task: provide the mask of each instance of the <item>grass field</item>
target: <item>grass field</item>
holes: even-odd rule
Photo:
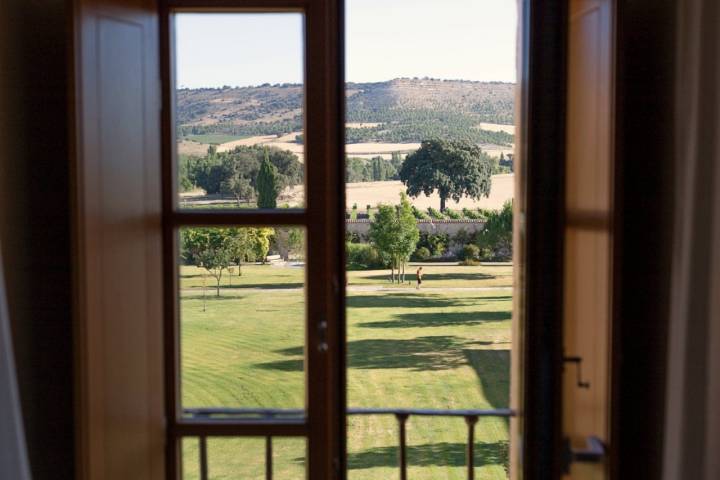
[[[423,291],[407,285],[392,287],[387,281],[387,271],[349,272],[348,307],[348,404],[353,407],[488,408],[508,406],[512,267],[508,265],[483,265],[475,267],[427,264]],[[245,265],[242,276],[224,277],[220,298],[214,298],[213,279],[208,276],[206,298],[202,298],[203,277],[199,268],[181,267],[181,317],[182,399],[185,407],[202,406],[298,408],[304,407],[303,352],[305,299],[302,290],[304,274],[302,267]],[[464,479],[466,426],[463,419],[423,418],[411,417],[408,423],[409,475],[413,480],[438,479]],[[356,480],[397,478],[397,426],[394,417],[351,417],[348,432],[348,454],[349,478]],[[213,439],[209,441],[210,477],[214,479],[264,479],[264,439]],[[476,427],[476,479],[506,479],[508,436],[506,420],[482,419]],[[304,439],[274,439],[275,479],[304,479]],[[185,443],[185,478],[198,479],[197,442],[191,439]],[[495,287],[470,291],[466,287]]]

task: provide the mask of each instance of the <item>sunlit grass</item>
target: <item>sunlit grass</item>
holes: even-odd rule
[[[348,295],[348,402],[351,407],[498,408],[508,406],[511,289],[467,291],[416,290],[398,291],[352,291]],[[223,289],[218,300],[210,288],[203,303],[200,270],[183,266],[181,285],[185,293],[181,302],[182,368],[182,397],[184,406],[210,406],[300,408],[304,406],[303,344],[305,300],[301,287],[304,279],[303,268],[250,265],[243,267],[243,277],[232,276],[233,288]],[[467,428],[462,418],[412,418],[408,421],[410,479],[466,478],[464,452]],[[348,432],[348,463],[351,480],[397,478],[397,424],[393,417],[350,417]],[[217,439],[209,443],[210,475],[212,479],[264,479],[264,439]],[[476,479],[505,479],[508,433],[505,419],[481,419],[476,428]],[[476,287],[510,285],[511,266],[487,266],[469,267],[429,265],[425,285]],[[303,479],[304,443],[294,440],[276,440],[275,478]],[[386,285],[378,276],[386,271],[351,272],[349,285]],[[184,449],[187,478],[197,479],[197,442],[190,439]]]

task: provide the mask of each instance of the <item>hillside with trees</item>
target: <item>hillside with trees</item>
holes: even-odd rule
[[[347,88],[347,143],[379,142],[383,143],[416,142],[430,138],[445,138],[500,145],[510,145],[514,137],[506,132],[483,130],[478,125],[483,122],[511,125],[514,119],[514,84],[497,82],[477,82],[454,80],[420,79],[415,78],[373,83],[348,83]],[[178,137],[191,137],[195,135],[221,135],[238,137],[262,135],[281,135],[302,131],[303,86],[294,84],[266,84],[259,86],[192,89],[178,89],[177,94]],[[302,143],[302,135],[296,140]]]

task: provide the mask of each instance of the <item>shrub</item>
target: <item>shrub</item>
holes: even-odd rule
[[[445,234],[439,234],[421,233],[420,238],[417,244],[417,248],[424,247],[428,249],[431,252],[432,256],[441,256],[445,253],[446,249],[450,242],[449,235]]]
[[[361,243],[362,239],[360,235],[357,233],[348,231],[345,235],[345,239],[347,243]]]
[[[483,253],[483,257],[488,259],[504,261],[512,259],[512,203],[508,201],[503,206],[501,210],[487,212],[487,219],[482,232],[477,237],[476,242]]]
[[[424,247],[419,247],[414,253],[412,257],[413,261],[425,261],[427,260],[431,257],[431,253],[428,248]]]
[[[431,218],[440,220],[446,218],[444,214],[438,210],[435,209],[431,207],[428,207],[427,212],[428,210],[428,214]]]
[[[477,245],[471,244],[466,244],[463,248],[461,252],[461,260],[478,260],[480,255],[480,249]]]
[[[467,208],[463,208],[463,214],[465,218],[477,220],[483,220],[486,218],[477,210],[472,210]]]
[[[356,270],[361,269],[366,269],[383,268],[384,266],[383,262],[377,250],[369,244],[357,243],[350,243],[346,243],[347,261],[347,268]]]
[[[470,243],[474,243],[474,236],[465,229],[461,228],[451,239],[450,244],[455,245],[465,245]]]
[[[465,266],[477,266],[481,264],[482,263],[478,260],[472,259],[466,259],[462,261],[461,260],[460,265]]]
[[[414,206],[411,207],[412,211],[412,212],[416,219],[421,220],[425,220],[429,218],[428,215],[418,209]]]
[[[445,215],[451,219],[455,219],[458,220],[462,218],[462,214],[456,210],[446,209],[445,211]]]

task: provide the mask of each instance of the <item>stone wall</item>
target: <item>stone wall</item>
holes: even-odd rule
[[[452,238],[460,232],[464,230],[468,235],[482,230],[484,224],[483,220],[462,219],[462,220],[449,219],[445,220],[416,220],[420,233],[439,234],[447,234]],[[357,234],[363,239],[367,239],[369,233],[371,221],[368,219],[360,219],[356,220],[346,220],[346,228],[347,232]]]

